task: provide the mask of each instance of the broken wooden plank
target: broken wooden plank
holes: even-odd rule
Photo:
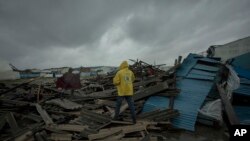
[[[33,135],[32,131],[27,131],[27,132],[15,138],[14,141],[26,141],[30,139],[30,138],[34,138],[31,136]]]
[[[86,126],[80,125],[66,124],[60,124],[56,125],[52,125],[49,127],[59,130],[69,131],[80,132],[89,127],[85,125]]]
[[[111,107],[115,107],[116,104],[115,101],[109,100],[100,99],[96,99],[95,102],[95,104],[100,105],[108,106]]]
[[[177,116],[179,115],[179,112],[176,110],[171,109],[167,109],[165,110],[157,111],[157,112],[155,111],[143,114],[139,116],[139,118],[149,120],[160,122],[158,121],[164,121]]]
[[[161,82],[161,79],[157,77],[158,78],[155,78],[148,80],[137,82],[133,84],[134,87],[143,86],[145,86],[151,83]]]
[[[131,137],[127,138],[122,138],[118,141],[139,141],[143,139],[143,137]],[[151,137],[150,136],[149,141],[158,141],[157,137]]]
[[[221,99],[223,105],[227,116],[230,123],[230,125],[234,125],[239,124],[239,121],[232,106],[232,105],[229,100],[227,96],[226,97],[226,92],[224,90],[221,86],[222,85],[217,84],[217,88],[219,92]]]
[[[98,134],[92,134],[88,136],[89,140],[99,139],[103,139],[108,138],[110,140],[116,139],[117,138],[122,136],[120,135],[117,136],[119,137],[114,137],[113,135],[119,134],[120,132],[124,133],[122,135],[129,133],[141,131],[146,131],[146,128],[148,124],[141,123],[137,123],[137,124],[126,126],[114,127],[105,129],[101,129]],[[112,135],[113,137],[111,137]]]
[[[132,125],[133,123],[125,121],[122,121],[112,120],[111,123],[119,124]]]
[[[126,135],[121,131],[122,132],[119,132],[111,136],[107,137],[101,140],[106,141],[115,141],[119,140]]]
[[[36,122],[41,122],[42,120],[41,116],[31,113],[26,114],[28,113],[23,114],[22,112],[22,114],[18,113],[14,113],[15,115],[24,118],[22,119],[27,119],[32,120]]]
[[[50,138],[51,140],[60,141],[71,141],[72,139],[72,134],[60,134],[52,133]]]
[[[81,112],[79,111],[73,112],[69,112],[55,111],[47,110],[47,112],[54,114],[59,114],[69,116],[80,116],[81,114]]]
[[[149,87],[138,91],[134,93],[136,94],[133,95],[133,99],[136,101],[146,97],[150,96],[159,92],[161,92],[167,89],[168,89],[168,84],[166,82],[163,82],[159,83],[154,86]]]
[[[140,141],[158,141],[158,138],[157,137],[153,137],[149,134],[148,133],[145,137],[140,139]]]
[[[37,103],[39,103],[40,99],[41,87],[41,83],[38,87],[37,94]]]
[[[49,100],[44,103],[49,104],[51,104],[56,105],[63,108],[68,110],[72,110],[79,109],[83,107],[82,105],[71,101],[67,99],[64,99],[59,98],[55,99]]]
[[[100,132],[96,134],[92,134],[88,135],[88,139],[90,140],[101,139],[106,138],[113,135],[121,132],[123,130],[113,130],[111,131],[105,131],[101,132],[100,130]]]
[[[46,111],[47,110],[42,109],[42,107],[38,104],[36,104],[36,108],[38,112],[41,116],[43,119],[46,125],[54,124],[53,120],[52,120]]]
[[[146,128],[149,124],[145,122],[146,123],[142,122],[143,123],[139,122],[133,125],[129,125],[125,126],[114,127],[103,129],[102,129],[98,132],[111,132],[119,130],[122,130],[125,134],[128,133],[140,131],[146,130]]]
[[[20,130],[19,126],[18,126],[14,116],[10,111],[9,113],[5,115],[5,118],[9,125],[11,129],[12,134],[14,134],[18,131]]]

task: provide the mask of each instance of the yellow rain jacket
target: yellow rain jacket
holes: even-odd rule
[[[133,95],[133,83],[135,79],[134,73],[130,70],[129,70],[127,61],[123,61],[120,66],[118,71],[113,79],[113,84],[117,86],[118,94],[118,96],[129,96]]]

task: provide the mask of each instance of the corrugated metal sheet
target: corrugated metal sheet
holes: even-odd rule
[[[198,60],[200,61],[207,62],[216,64],[220,62],[218,61],[213,59],[207,58],[202,58]]]
[[[248,106],[233,106],[236,114],[238,118],[239,119],[241,124],[245,124],[250,125],[250,114],[249,110],[250,112],[250,107]]]
[[[214,76],[212,77],[216,76],[216,74],[211,72],[201,70],[193,69],[190,71],[190,74],[196,74],[208,76]]]
[[[197,80],[189,79],[185,79],[177,82],[177,87],[182,90],[181,91],[179,95],[175,99],[175,103],[174,107],[179,110],[180,114],[181,115],[173,120],[173,124],[175,127],[182,128],[188,130],[194,131],[194,127],[198,113],[198,109],[200,108],[206,97],[209,93],[213,85],[213,82],[209,81]]]
[[[188,54],[190,55],[186,58],[184,60],[181,66],[178,70],[177,72],[177,76],[181,77],[182,76],[186,76],[193,67],[197,62],[198,59],[195,59],[196,56],[199,56],[194,54]]]
[[[167,97],[159,96],[151,96],[147,101],[144,107],[143,106],[143,111],[142,111],[143,113],[152,111],[159,110],[157,109],[163,110],[167,108],[168,108],[169,103],[169,99]]]
[[[213,76],[209,76],[197,74],[191,74],[191,73],[187,75],[187,78],[195,79],[208,80],[214,80],[214,77]]]
[[[197,64],[193,67],[196,69],[208,71],[215,72],[219,70],[219,68],[218,67],[210,66],[201,64]]]
[[[184,79],[182,80],[177,82],[177,87],[182,90],[181,91],[179,95],[175,98],[174,107],[174,109],[176,109],[180,112],[180,116],[172,120],[173,124],[175,127],[193,131],[195,130],[194,126],[197,118],[198,112],[198,110],[201,106],[204,100],[208,94],[212,87],[213,83],[214,82],[208,81],[189,79]],[[143,112],[147,112],[156,110],[157,109],[166,109],[168,106],[168,101],[169,101],[167,97],[151,96],[146,102],[143,109]]]
[[[200,56],[194,54],[190,54],[184,61],[179,69],[178,68],[177,75],[178,79],[177,83],[177,87],[181,90],[180,94],[175,98],[174,108],[180,111],[180,116],[176,118],[172,121],[175,127],[192,131],[196,130],[194,126],[197,118],[198,113],[198,109],[200,108],[204,101],[206,97],[212,89],[214,85],[214,81],[216,74],[219,69],[216,65],[218,63],[214,63],[214,65],[209,64],[207,65],[203,64],[199,64],[197,60],[201,59]],[[151,96],[146,102],[143,109],[143,113],[144,112],[152,111],[156,109],[168,108],[168,98],[156,96]],[[213,62],[213,59],[206,58],[205,61]]]

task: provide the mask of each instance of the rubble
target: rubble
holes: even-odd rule
[[[137,123],[133,124],[130,118],[130,113],[127,102],[123,101],[120,111],[122,119],[118,121],[113,119],[115,110],[117,91],[115,86],[111,83],[116,71],[111,72],[106,75],[98,75],[95,77],[90,77],[79,80],[77,75],[77,89],[74,89],[74,93],[69,89],[62,91],[57,88],[56,78],[47,78],[41,77],[0,82],[0,140],[15,140],[19,141],[34,140],[42,141],[51,140],[89,140],[93,141],[104,140],[110,141],[111,140],[129,141],[138,140],[146,141],[153,140],[166,140],[167,133],[180,129],[184,129],[187,131],[195,131],[196,122],[208,126],[222,127],[223,121],[228,121],[227,126],[249,123],[249,116],[241,111],[248,111],[249,107],[249,74],[247,62],[243,62],[241,58],[249,57],[249,53],[237,58],[231,62],[232,67],[228,64],[223,63],[217,58],[206,57],[195,54],[188,55],[183,62],[181,56],[176,59],[173,66],[169,69],[164,71],[155,66],[140,60],[131,60],[134,64],[129,66],[134,73],[136,77],[134,84],[134,93],[133,97],[135,106]],[[216,112],[210,111],[213,108],[206,106],[214,102],[218,103],[217,104]],[[237,74],[233,71],[236,70]]]
[[[157,140],[157,136],[150,134],[151,131],[160,130],[167,130],[168,127],[171,127],[171,120],[179,115],[178,109],[174,108],[174,98],[180,91],[175,86],[175,70],[181,64],[181,56],[172,69],[168,72],[161,70],[156,66],[151,65],[145,62],[137,60],[130,66],[136,75],[136,80],[134,84],[135,93],[133,97],[135,103],[137,118],[138,120],[136,124],[132,124],[127,104],[124,102],[120,111],[123,116],[123,121],[116,121],[112,120],[114,114],[116,94],[117,91],[111,80],[114,76],[114,72],[107,75],[81,80],[81,88],[76,90],[72,96],[69,89],[63,92],[63,97],[60,97],[61,90],[56,89],[55,79],[51,78],[44,78],[40,77],[19,81],[9,81],[8,84],[2,83],[1,87],[0,109],[0,113],[3,113],[0,120],[1,140],[17,140],[21,141],[28,140],[36,140],[40,141],[51,140]],[[144,113],[141,112],[146,99],[153,95],[158,95],[170,97],[172,102],[167,110],[158,110],[154,112]]]

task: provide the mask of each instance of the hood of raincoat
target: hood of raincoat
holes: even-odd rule
[[[128,68],[129,66],[127,61],[123,61],[120,65],[119,70],[121,70],[125,68]]]

